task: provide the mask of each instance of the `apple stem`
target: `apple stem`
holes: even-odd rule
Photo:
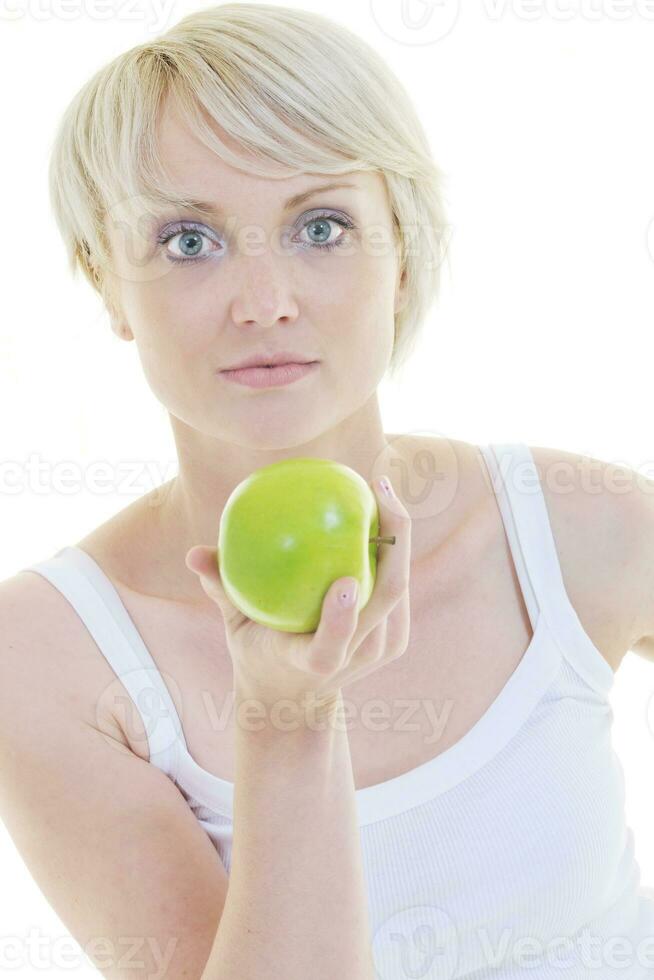
[[[383,543],[391,544],[395,544],[396,536],[375,536],[370,538],[369,541],[371,542],[375,541],[380,544]]]

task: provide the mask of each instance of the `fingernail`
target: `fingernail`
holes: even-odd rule
[[[346,581],[346,583],[339,591],[338,599],[341,605],[345,608],[350,608],[353,606],[357,596],[358,588],[358,580],[354,578]]]
[[[382,476],[379,481],[379,486],[386,496],[390,497],[394,497],[395,495],[389,479],[387,476]]]

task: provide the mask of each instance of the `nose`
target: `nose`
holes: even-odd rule
[[[264,327],[270,327],[280,321],[293,322],[298,319],[299,311],[294,286],[290,276],[288,264],[284,263],[283,258],[279,261],[266,250],[265,254],[254,256],[241,256],[238,261],[238,270],[234,267],[234,293],[232,303],[232,319],[236,325],[258,325]]]

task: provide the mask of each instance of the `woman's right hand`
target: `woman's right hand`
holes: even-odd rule
[[[314,633],[290,633],[265,627],[246,617],[229,600],[221,584],[216,548],[195,545],[186,555],[187,567],[199,575],[204,591],[218,606],[223,614],[228,648],[233,664],[235,689],[240,697],[259,700],[269,707],[281,700],[291,699],[297,706],[323,708],[338,704],[342,687],[402,655],[408,646],[410,623],[409,588],[411,543],[411,519],[404,505],[395,495],[387,496],[375,481],[374,490],[379,503],[380,535],[395,537],[395,544],[381,543],[378,552],[376,579],[369,601],[359,614],[356,601],[349,609],[339,602],[348,578],[334,580],[324,597],[319,625]]]

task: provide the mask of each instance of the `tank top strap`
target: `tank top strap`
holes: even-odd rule
[[[522,443],[494,443],[479,447],[485,459],[504,525],[516,571],[534,630],[539,616],[543,617],[561,653],[590,686],[601,693],[606,693],[613,683],[614,671],[585,631],[568,595],[564,582],[555,541],[538,471],[530,447]]]
[[[179,762],[179,745],[186,747],[182,727],[168,687],[112,583],[91,557],[79,548],[65,547],[48,559],[21,569],[38,573],[60,591],[76,611],[114,672],[124,686],[142,718],[149,747],[150,761],[175,781]]]

